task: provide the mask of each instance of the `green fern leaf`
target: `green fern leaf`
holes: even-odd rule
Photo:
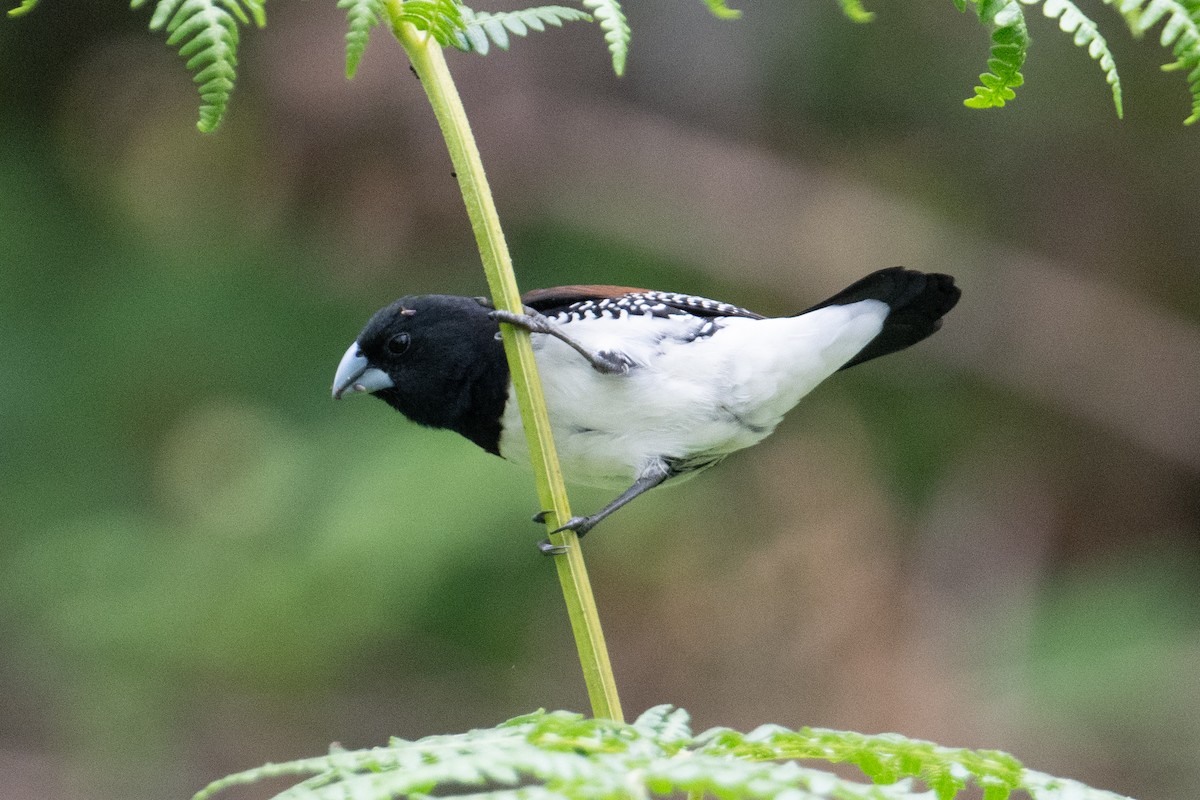
[[[686,710],[668,705],[660,705],[648,709],[633,723],[633,727],[639,734],[656,739],[664,743],[682,743],[691,739],[690,716]]]
[[[989,73],[980,74],[980,85],[975,88],[975,96],[963,101],[966,106],[974,108],[1004,107],[1005,103],[1015,97],[1015,89],[1025,82],[1020,70],[1024,63],[1030,42],[1024,15],[1017,0],[971,0],[982,23],[992,30],[991,57],[988,62]]]
[[[627,58],[631,34],[631,30],[618,0],[580,0],[582,5],[590,10],[601,26],[612,58],[614,72],[619,76],[623,75]]]
[[[264,0],[158,0],[150,22],[151,30],[165,30],[168,34],[167,45],[179,47],[180,56],[186,59],[186,68],[194,72],[193,80],[197,85],[202,102],[197,127],[203,132],[211,132],[219,125],[225,113],[236,78],[238,26],[253,23],[260,28],[265,25]],[[144,6],[147,0],[131,0],[131,7],[135,9]]]
[[[19,6],[12,8],[7,11],[7,15],[10,17],[16,17],[24,15],[30,12],[35,8],[39,1],[40,0],[22,0]]]
[[[872,21],[875,15],[863,6],[861,0],[838,0],[844,13],[851,21],[858,23],[866,23]],[[955,2],[965,2],[965,0],[955,0]]]
[[[1163,68],[1167,70],[1188,70],[1187,78],[1192,100],[1192,114],[1183,121],[1189,125],[1200,120],[1200,24],[1197,20],[1200,15],[1200,5],[1192,2],[1181,2],[1175,0],[1102,0],[1108,5],[1115,6],[1123,16],[1135,36],[1142,35],[1155,25],[1165,20],[1160,36],[1160,45],[1171,50],[1175,60]]]
[[[711,13],[719,19],[737,19],[741,17],[742,11],[731,8],[727,5],[726,0],[703,0]]]
[[[383,0],[338,0],[337,7],[347,10],[348,30],[346,34],[346,78],[353,78],[365,52],[371,28],[375,27],[383,19],[386,12]]]
[[[492,44],[503,50],[507,50],[510,43],[509,34],[525,37],[530,30],[543,32],[547,24],[558,27],[567,21],[592,21],[591,15],[577,9],[560,6],[549,6],[529,8],[515,11],[490,13],[477,13],[462,5],[460,9],[464,26],[457,31],[454,43],[460,50],[486,55]]]
[[[1106,80],[1111,88],[1114,105],[1119,119],[1123,117],[1122,93],[1120,81],[1114,60],[1106,40],[1099,32],[1095,23],[1089,18],[1070,0],[1046,0],[1043,4],[1043,12],[1046,17],[1053,19],[1057,18],[1062,31],[1073,35],[1073,42],[1078,47],[1086,47],[1090,57],[1098,62],[1104,71]],[[1036,4],[1039,0],[1020,0],[1029,5]]]
[[[837,763],[854,763],[872,780],[889,783],[908,777],[919,778],[936,790],[950,786],[951,779],[964,787],[966,778],[971,777],[982,786],[1004,786],[1010,791],[1020,787],[1022,768],[1016,758],[994,751],[977,751],[944,747],[928,742],[910,739],[893,734],[869,735],[813,728],[792,731],[776,726],[764,726],[744,735],[723,728],[697,736],[715,751],[756,760],[779,759],[819,759]]]
[[[950,748],[893,734],[871,736],[820,729],[791,730],[767,725],[745,734],[719,727],[694,737],[688,728],[686,711],[661,705],[646,712],[632,725],[586,718],[576,713],[539,711],[492,728],[410,741],[394,739],[385,747],[354,751],[335,750],[326,756],[261,767],[216,781],[197,794],[194,800],[206,800],[223,789],[272,778],[313,775],[277,796],[277,800],[384,800],[397,797],[434,796],[468,800],[618,800],[622,798],[686,794],[732,800],[927,800],[930,794],[913,783],[918,779],[941,800],[949,800],[969,785],[981,789],[984,800],[1006,800],[1013,791],[1025,791],[1035,800],[1121,800],[1115,795],[1024,769],[1015,759],[1003,753]],[[800,760],[856,764],[873,783],[852,780],[796,763]]]
[[[457,46],[458,34],[465,26],[461,4],[456,0],[407,0],[389,9],[392,24],[407,23],[429,34],[442,46]]]

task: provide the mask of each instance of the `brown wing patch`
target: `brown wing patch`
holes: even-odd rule
[[[532,290],[523,295],[522,300],[524,304],[544,313],[551,310],[567,306],[577,302],[617,298],[625,295],[647,293],[646,289],[608,285],[569,285],[563,286]]]

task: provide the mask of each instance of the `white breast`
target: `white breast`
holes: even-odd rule
[[[796,317],[765,319],[717,318],[717,329],[710,335],[693,338],[711,321],[684,314],[667,317],[636,315],[616,320],[602,318],[573,321],[563,328],[586,348],[621,351],[638,364],[625,375],[601,375],[568,346],[550,336],[534,335],[533,342],[560,461],[568,482],[615,488],[627,488],[646,464],[655,459],[720,458],[764,439],[805,394],[858,353],[881,329],[889,308],[884,302],[869,300],[842,306],[830,306]],[[504,414],[500,450],[505,457],[528,463],[528,454],[515,399],[511,393]]]

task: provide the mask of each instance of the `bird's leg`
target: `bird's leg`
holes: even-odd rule
[[[608,350],[592,351],[571,337],[550,319],[531,308],[525,306],[524,313],[516,313],[497,309],[489,312],[489,316],[495,320],[526,329],[530,332],[549,335],[560,340],[578,352],[597,371],[604,374],[626,374],[633,365],[633,361],[621,352]]]
[[[551,533],[557,533],[567,530],[573,530],[577,536],[582,537],[604,519],[643,493],[661,484],[666,480],[676,474],[665,461],[660,459],[645,467],[633,484],[619,496],[596,513],[588,516],[574,516]],[[557,555],[566,552],[566,547],[553,545],[547,539],[539,543],[539,548],[545,555]],[[543,523],[548,512],[544,511],[534,516],[534,522]]]

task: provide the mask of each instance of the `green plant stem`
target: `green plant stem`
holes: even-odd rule
[[[406,51],[430,101],[444,137],[474,231],[495,308],[519,312],[523,309],[511,260],[480,157],[464,109],[438,43],[397,17],[402,0],[387,0],[394,33]],[[551,433],[546,407],[528,332],[511,326],[501,325],[504,347],[527,439],[540,504],[553,512],[547,516],[549,530],[563,524],[572,517]],[[551,536],[553,543],[567,546],[566,554],[555,558],[594,716],[623,722],[620,704],[597,610],[577,536],[569,531]]]

